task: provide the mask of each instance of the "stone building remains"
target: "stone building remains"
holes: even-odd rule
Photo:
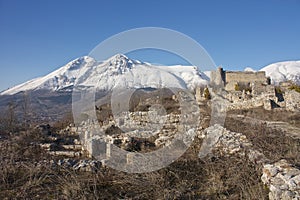
[[[270,77],[266,77],[265,71],[254,72],[244,71],[226,71],[222,68],[218,68],[217,70],[211,72],[211,77],[210,86],[215,90],[226,90],[225,97],[231,103],[227,109],[245,109],[262,106],[267,110],[270,110],[274,108],[284,108],[287,110],[294,111],[299,109],[300,101],[300,94],[294,91],[287,89],[287,87],[276,87],[275,85],[271,85],[271,81]]]
[[[237,90],[237,87],[240,86],[246,87],[250,87],[255,84],[257,85],[261,85],[265,86],[266,85],[270,85],[270,78],[266,76],[264,71],[255,72],[243,71],[224,71],[223,68],[218,68],[217,70],[212,72],[211,75],[211,82],[212,86],[218,86],[225,87],[225,90],[229,91],[233,91]]]

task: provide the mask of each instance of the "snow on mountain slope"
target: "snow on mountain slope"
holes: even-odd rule
[[[244,71],[249,72],[256,72],[256,70],[255,70],[250,67],[246,67],[244,70]]]
[[[80,73],[80,77],[77,83],[80,86],[91,87],[95,86],[98,90],[111,90],[117,87],[134,88],[138,88],[151,87],[155,88],[164,87],[175,87],[186,88],[186,83],[182,79],[167,71],[161,70],[154,66],[129,59],[125,56],[121,55],[116,55],[118,56],[113,57],[107,61],[93,67],[93,70],[87,71],[87,73]]]
[[[287,61],[283,62],[280,62],[271,64],[261,69],[260,71],[265,71],[267,76],[271,77],[271,81],[273,84],[277,84],[284,81],[292,81],[297,84],[300,85],[300,61]]]
[[[30,90],[45,89],[53,91],[62,90],[60,89],[67,88],[73,86],[77,77],[78,72],[81,71],[86,70],[96,62],[91,58],[86,56],[74,60],[70,62],[64,66],[58,69],[43,77],[36,78],[28,81],[24,83],[18,85],[2,92],[1,95],[10,95],[15,94],[22,91]]]
[[[71,91],[71,90],[75,84],[84,87],[88,87],[95,86],[99,89],[104,90],[111,90],[117,87],[144,88],[142,87],[175,87],[192,89],[197,85],[207,85],[207,77],[202,73],[198,71],[196,67],[190,66],[157,66],[135,60],[132,60],[125,56],[120,54],[118,54],[102,62],[97,62],[92,58],[87,56],[76,59],[66,65],[43,77],[37,78],[11,88],[1,93],[1,95],[12,95],[22,91],[31,90],[37,90],[42,89],[54,91]]]
[[[157,66],[158,69],[163,70],[167,72],[169,72],[182,79],[186,84],[187,88],[189,88],[191,89],[198,85],[205,85],[208,83],[209,79],[205,74],[199,71],[198,71],[197,67],[193,66],[185,66],[177,65],[175,66]]]

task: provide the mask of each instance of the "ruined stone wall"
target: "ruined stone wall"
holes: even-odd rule
[[[209,156],[219,157],[224,156],[238,155],[243,157],[247,157],[255,166],[261,166],[256,168],[262,171],[261,181],[269,188],[269,200],[300,200],[300,171],[297,167],[287,162],[289,161],[283,159],[279,161],[274,163],[265,156],[262,149],[253,148],[255,147],[248,138],[244,134],[230,131],[218,124],[213,125],[203,131],[199,133],[199,138],[205,138],[199,153],[198,155],[201,159],[208,155]],[[209,137],[213,135],[213,139]]]
[[[247,83],[247,82],[251,83],[255,82],[266,83],[267,79],[264,71],[258,72],[240,72],[226,71],[225,73],[225,77],[226,83],[235,82]]]
[[[160,115],[151,109],[147,112],[138,111],[136,112],[123,112],[121,117],[109,121],[109,123],[99,126],[98,121],[94,121],[90,120],[85,121],[78,127],[76,129],[81,139],[83,147],[87,152],[90,157],[94,157],[101,160],[109,158],[111,153],[110,145],[114,143],[117,140],[122,142],[122,144],[128,143],[132,137],[144,138],[148,138],[153,135],[154,131],[158,138],[154,141],[157,146],[170,144],[173,138],[180,128],[182,129],[182,125],[179,124],[181,115],[170,113],[172,114]],[[112,126],[116,126],[121,128],[124,133],[111,135],[105,134],[105,131]]]
[[[296,110],[300,111],[300,93],[297,92],[292,90],[289,90],[285,91],[284,97],[286,106],[286,109],[290,111],[298,111]]]
[[[224,72],[223,68],[219,68],[215,71],[211,71],[211,74],[210,83],[212,87],[224,87],[225,83],[225,70]]]
[[[268,85],[268,79],[264,71],[255,72],[239,71],[225,71],[221,68],[219,68],[215,71],[211,71],[211,79],[210,84],[213,88],[218,87],[224,87],[225,85],[225,90],[230,91],[234,91],[235,89],[235,85],[238,84],[245,84],[250,86],[255,83],[259,84]]]
[[[226,99],[230,101],[230,103],[228,107],[229,110],[240,109],[248,109],[263,106],[265,110],[270,110],[276,107],[286,107],[284,106],[286,105],[281,102],[279,102],[277,96],[276,97],[275,87],[271,85],[267,85],[262,87],[262,90],[258,91],[256,87],[252,87],[256,89],[255,91],[252,91],[252,93],[243,91],[244,92],[238,91],[228,91],[228,92],[225,96]]]

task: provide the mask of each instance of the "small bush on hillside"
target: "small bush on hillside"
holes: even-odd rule
[[[211,100],[211,96],[208,88],[205,88],[204,91],[204,95],[205,99],[209,100],[210,98]]]
[[[276,94],[283,94],[284,93],[280,87],[275,87],[275,90]]]
[[[293,85],[288,88],[291,90],[295,90],[296,92],[300,93],[300,86],[296,85]]]
[[[248,84],[240,83],[236,83],[235,86],[235,91],[241,91],[245,90],[245,92],[249,92],[252,93],[252,88],[250,86],[248,82]]]
[[[235,84],[235,91],[240,91],[240,88],[238,84]]]

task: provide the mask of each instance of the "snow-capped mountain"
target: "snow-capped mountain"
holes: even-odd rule
[[[111,90],[117,87],[137,88],[152,87],[154,88],[167,87],[187,88],[192,89],[197,85],[207,85],[207,77],[194,66],[163,66],[153,65],[130,59],[124,55],[118,54],[105,61],[99,62],[90,57],[86,56],[73,60],[64,66],[45,76],[31,80],[11,88],[2,92],[1,95],[12,95],[23,91],[44,89],[42,90],[59,91],[71,91],[74,85],[85,87],[95,86],[99,89],[104,90]]]
[[[286,61],[284,62],[280,62],[271,64],[261,69],[260,71],[264,71],[266,72],[266,76],[268,76],[271,78],[271,82],[274,84],[277,84],[281,82],[288,81],[292,81],[297,84],[300,85],[300,61]]]
[[[250,67],[247,67],[243,70],[246,72],[256,72],[256,70],[255,70]]]
[[[60,68],[43,77],[36,78],[23,83],[4,91],[0,94],[5,95],[10,95],[15,94],[22,91],[32,90],[45,89],[53,91],[56,91],[69,88],[71,86],[73,86],[77,78],[78,74],[82,69],[91,67],[95,62],[93,59],[87,56],[86,56],[79,58],[72,61]]]

